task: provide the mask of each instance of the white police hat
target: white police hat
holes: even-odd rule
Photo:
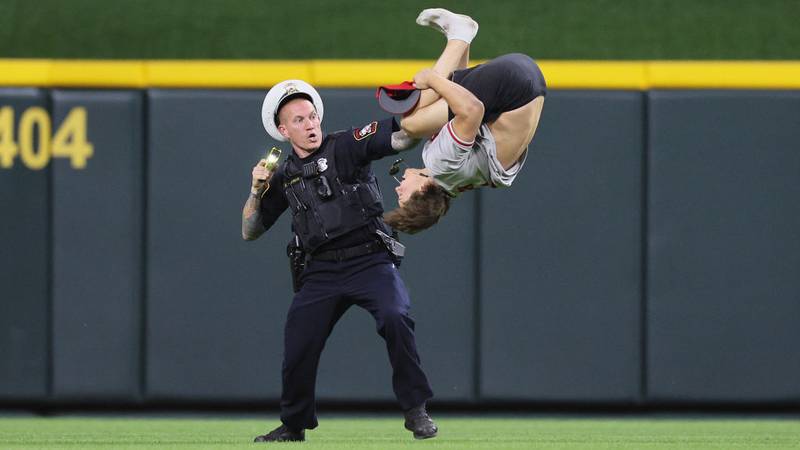
[[[277,84],[270,89],[266,95],[262,107],[262,122],[264,127],[267,132],[273,139],[284,142],[287,140],[280,133],[277,127],[277,113],[281,106],[288,101],[296,97],[303,97],[309,99],[315,107],[318,116],[321,122],[323,115],[324,109],[321,97],[315,89],[311,85],[304,81],[300,80],[286,80]]]

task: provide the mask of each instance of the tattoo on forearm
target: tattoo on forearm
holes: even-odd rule
[[[391,145],[394,150],[400,151],[407,150],[416,145],[419,141],[419,139],[415,139],[408,135],[404,130],[400,130],[392,133],[391,138]]]
[[[252,240],[257,238],[266,231],[261,220],[260,203],[260,199],[254,195],[250,194],[244,206],[242,216],[242,235],[245,240]]]

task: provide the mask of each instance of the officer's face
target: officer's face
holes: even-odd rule
[[[278,129],[282,135],[288,139],[296,149],[311,153],[318,149],[322,142],[321,122],[312,103],[306,99],[299,98],[291,100],[282,107],[279,114],[280,123]]]
[[[422,188],[425,184],[433,182],[424,169],[407,168],[403,175],[403,179],[398,187],[395,188],[398,198],[398,203],[400,207],[403,207],[412,194]]]

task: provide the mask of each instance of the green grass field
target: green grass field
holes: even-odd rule
[[[430,59],[438,57],[443,40],[438,33],[416,27],[414,20],[421,9],[439,6],[472,15],[480,22],[480,34],[471,48],[472,58],[479,59],[517,51],[544,59],[800,59],[800,3],[796,0],[479,0],[406,0],[402,2],[366,2],[358,0],[295,0],[291,2],[260,0],[0,0],[0,57],[121,58],[305,59],[309,58],[404,59]]]
[[[701,419],[579,418],[504,417],[492,416],[486,418],[443,416],[437,418],[441,433],[437,438],[424,441],[416,441],[403,429],[401,418],[378,417],[321,418],[319,429],[308,432],[306,443],[254,444],[251,439],[277,424],[276,418],[258,420],[251,418],[160,418],[134,416],[130,417],[72,417],[52,418],[0,417],[0,448],[61,448],[88,449],[165,448],[196,449],[247,448],[270,446],[352,450],[363,449],[439,448],[446,449],[703,449],[800,449],[800,419]]]

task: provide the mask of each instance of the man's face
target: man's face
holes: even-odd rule
[[[399,186],[395,188],[395,190],[398,196],[398,203],[400,207],[404,207],[405,204],[414,192],[419,191],[425,185],[433,181],[425,171],[425,169],[408,168],[404,171],[403,178]]]
[[[312,103],[306,99],[302,98],[297,98],[289,101],[282,107],[279,113],[279,122],[278,129],[282,135],[288,139],[295,148],[311,153],[315,151],[320,147],[322,142],[321,123],[320,119]]]

